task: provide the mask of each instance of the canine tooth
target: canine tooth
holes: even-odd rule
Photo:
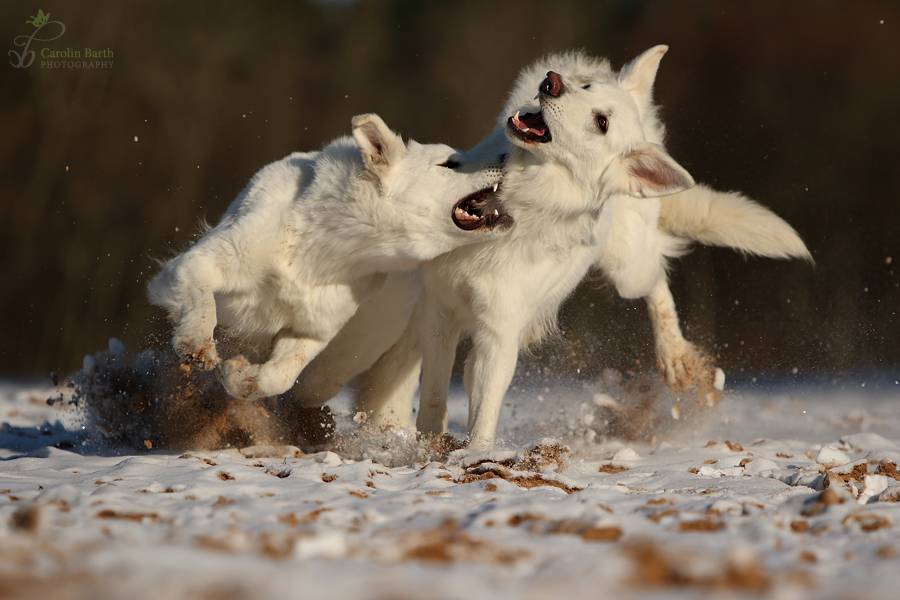
[[[499,213],[497,209],[495,209],[494,208],[493,215],[498,216],[499,216]]]
[[[514,121],[519,121],[520,119],[519,120],[520,111],[517,111],[513,117]]]
[[[493,190],[495,193],[498,189],[499,185],[498,183],[494,183],[493,188]]]

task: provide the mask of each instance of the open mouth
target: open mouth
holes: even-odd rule
[[[501,213],[498,207],[497,199],[499,183],[492,186],[478,191],[465,197],[454,206],[451,217],[457,227],[465,231],[486,230],[509,227],[513,222],[512,216]]]
[[[526,142],[537,143],[546,143],[551,141],[552,137],[549,129],[544,120],[541,112],[535,113],[526,113],[522,116],[517,110],[516,114],[508,119],[508,130],[521,139]]]

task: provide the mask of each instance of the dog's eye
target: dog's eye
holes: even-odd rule
[[[607,116],[601,113],[597,113],[595,117],[596,122],[599,129],[601,133],[605,135],[607,133],[609,125],[609,120]]]
[[[589,84],[584,85],[583,84],[582,89],[588,90],[591,86],[590,82]]]
[[[448,159],[437,166],[448,168],[451,169],[455,169],[459,167],[460,163],[453,159]]]

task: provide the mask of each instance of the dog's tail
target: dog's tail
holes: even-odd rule
[[[719,192],[699,184],[687,190],[662,198],[659,225],[661,229],[680,237],[696,241],[702,244],[729,247],[743,253],[774,258],[800,258],[813,263],[813,258],[797,232],[786,222],[768,209],[738,193]]]

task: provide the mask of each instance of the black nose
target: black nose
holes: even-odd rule
[[[546,79],[541,83],[539,88],[541,92],[553,97],[558,97],[565,89],[560,75],[556,72],[550,71],[547,75]]]

